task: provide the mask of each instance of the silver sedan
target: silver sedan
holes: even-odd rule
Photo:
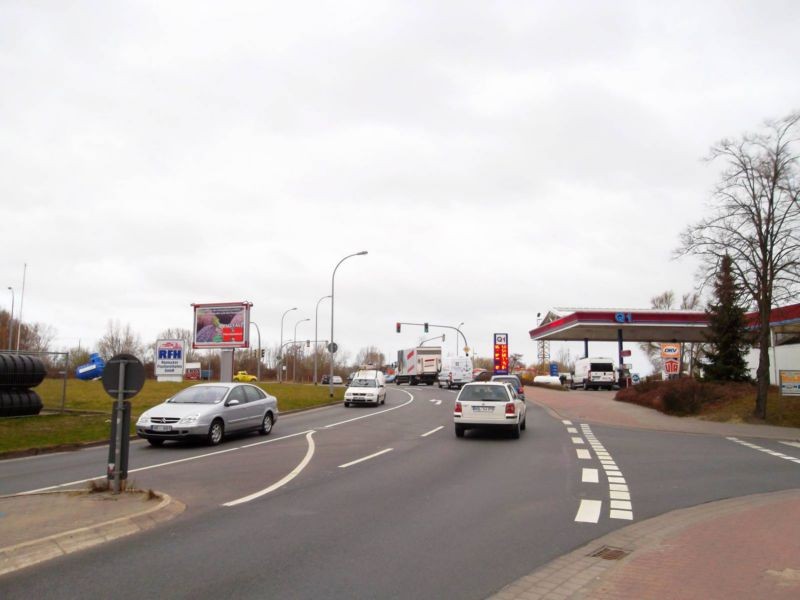
[[[145,411],[139,418],[136,424],[137,435],[148,440],[152,446],[161,446],[165,440],[181,440],[191,438],[201,438],[211,445],[218,445],[227,433],[247,431],[258,431],[263,435],[269,434],[278,417],[277,399],[256,386],[245,383],[214,383],[196,385],[186,388],[164,402]]]

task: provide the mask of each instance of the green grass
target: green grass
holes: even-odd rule
[[[70,410],[87,411],[99,411],[106,414],[43,414],[38,416],[0,419],[0,453],[47,449],[108,440],[110,436],[110,420],[113,401],[99,381],[68,380],[65,408]],[[257,385],[278,399],[278,407],[281,412],[321,406],[329,403],[328,387],[298,384],[257,383]],[[193,382],[171,383],[147,380],[142,390],[132,400],[132,434],[136,419],[145,410],[162,402]],[[60,411],[63,381],[47,379],[35,389],[42,399],[46,411]],[[340,386],[335,388],[333,401],[343,401],[344,389]]]

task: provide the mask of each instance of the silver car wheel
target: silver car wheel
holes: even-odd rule
[[[267,435],[272,431],[273,422],[271,414],[268,411],[263,418],[261,427],[259,431],[262,435]]]
[[[222,441],[224,433],[224,427],[222,421],[216,419],[211,425],[209,431],[208,438],[210,445],[217,445]]]

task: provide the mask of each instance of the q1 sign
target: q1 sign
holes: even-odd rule
[[[508,345],[508,334],[504,333],[494,333],[494,375],[507,375],[508,373],[509,362]]]

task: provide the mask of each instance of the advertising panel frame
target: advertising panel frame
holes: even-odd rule
[[[493,374],[498,375],[507,375],[509,371],[508,337],[508,333],[495,333],[493,337],[493,358]]]
[[[193,303],[193,330],[192,349],[226,349],[249,348],[250,311],[252,303],[245,301],[240,302]]]

